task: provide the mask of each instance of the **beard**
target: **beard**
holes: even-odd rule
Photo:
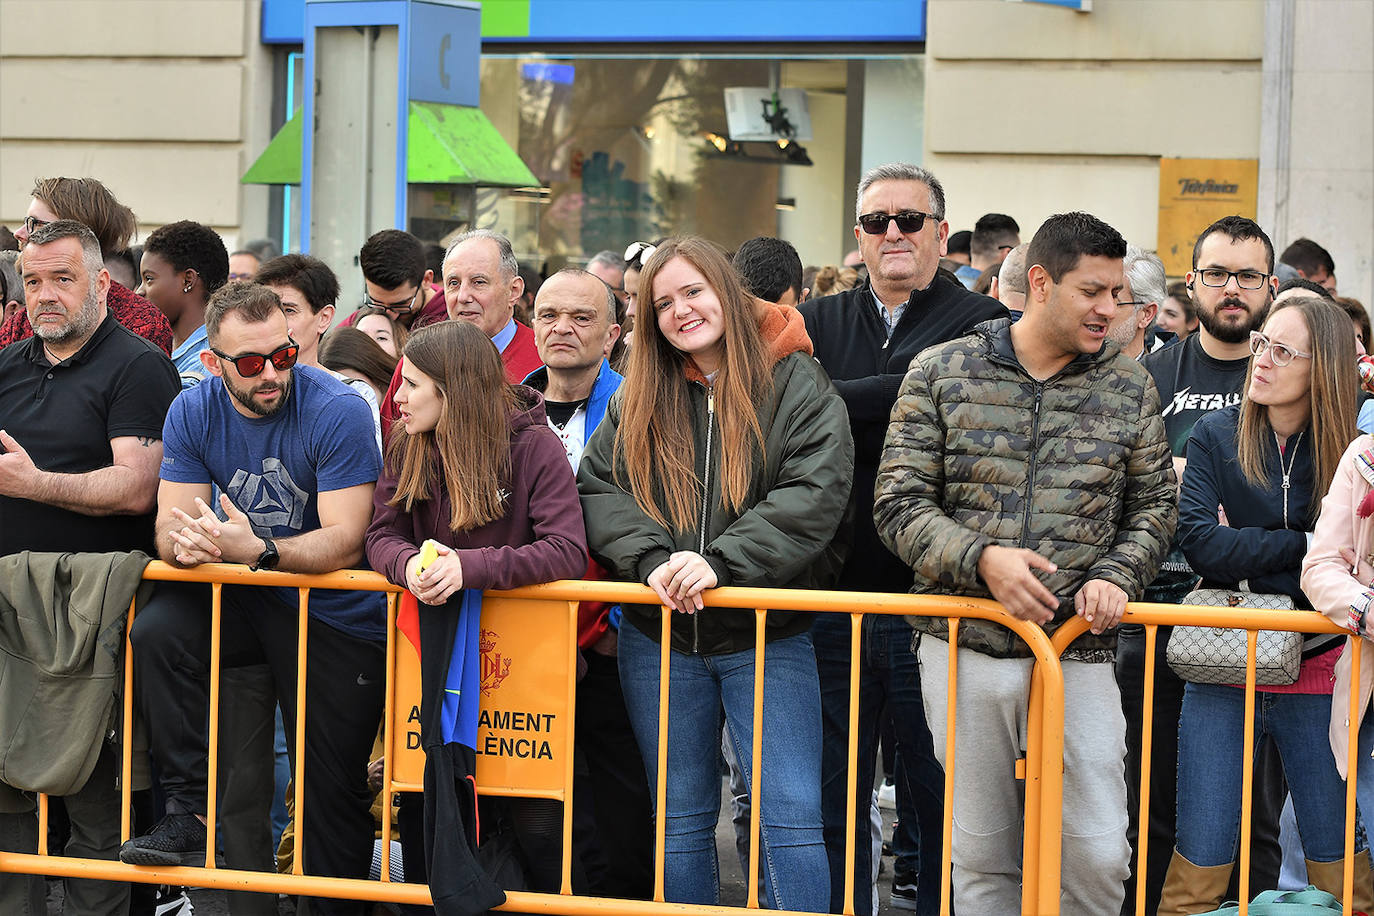
[[[93,284],[91,290],[83,301],[81,309],[75,316],[69,316],[68,322],[60,328],[53,328],[45,325],[41,326],[34,322],[31,314],[30,321],[35,335],[48,344],[62,345],[88,337],[100,322],[100,304],[96,288]]]
[[[1247,303],[1237,297],[1227,296],[1221,300],[1210,310],[1199,305],[1197,312],[1202,327],[1213,337],[1223,343],[1234,344],[1248,341],[1251,331],[1256,330],[1262,326],[1269,312],[1270,304],[1267,299],[1259,308],[1252,309]],[[1223,321],[1219,316],[1221,309],[1232,306],[1245,309],[1247,317],[1237,322]]]
[[[241,388],[231,381],[227,374],[222,376],[226,389],[235,400],[249,411],[260,417],[272,416],[283,408],[288,401],[292,386],[292,376],[289,372],[277,381],[245,386]],[[255,400],[255,395],[274,390],[281,390],[281,396],[277,398],[274,404],[267,406]]]

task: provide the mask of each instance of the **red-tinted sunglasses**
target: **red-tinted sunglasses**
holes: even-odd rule
[[[256,377],[264,371],[269,359],[276,370],[282,371],[292,368],[297,361],[300,346],[292,341],[269,354],[250,353],[234,357],[224,353],[212,347],[210,351],[223,360],[233,363],[239,375],[245,378]]]

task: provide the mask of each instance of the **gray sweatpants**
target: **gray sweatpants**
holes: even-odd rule
[[[954,910],[961,913],[1020,913],[1024,790],[1015,777],[1015,762],[1024,755],[1032,659],[999,659],[968,649],[959,649],[952,847]],[[1065,661],[1065,732],[1062,849],[1061,914],[1119,914],[1129,871],[1130,852],[1126,837],[1127,807],[1124,771],[1125,725],[1113,665]],[[945,765],[948,642],[927,635],[921,638],[918,654],[926,713],[937,756]]]

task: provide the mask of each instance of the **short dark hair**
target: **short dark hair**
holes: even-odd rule
[[[230,313],[238,313],[243,321],[253,323],[265,321],[274,313],[283,313],[280,299],[270,288],[254,282],[236,281],[222,286],[209,298],[204,315],[208,341],[214,346],[218,338],[221,323]]]
[[[340,293],[340,286],[334,273],[324,262],[307,255],[297,254],[285,254],[267,261],[260,266],[254,278],[254,282],[268,286],[290,286],[302,294],[313,313],[317,313],[323,308],[336,303]]]
[[[752,295],[769,302],[778,302],[790,288],[799,299],[803,290],[802,266],[798,253],[790,243],[774,237],[757,237],[744,242],[734,255],[733,264],[745,287]]]
[[[971,255],[976,254],[980,257],[996,257],[999,249],[1003,244],[1013,247],[1019,242],[1020,229],[1015,219],[1005,214],[989,213],[979,218],[971,234],[969,251]]]
[[[415,236],[407,232],[388,228],[370,236],[360,250],[359,263],[365,279],[386,290],[394,290],[407,285],[419,286],[423,281],[426,270],[426,252],[423,243]]]
[[[225,284],[229,273],[229,255],[221,238],[212,228],[193,221],[182,220],[161,227],[150,234],[144,244],[144,254],[152,253],[163,259],[177,272],[193,268],[201,278],[208,297]]]
[[[1046,270],[1054,282],[1059,282],[1065,274],[1074,269],[1082,257],[1091,256],[1124,259],[1127,247],[1124,238],[1117,230],[1091,214],[1076,211],[1051,216],[1039,228],[1029,244],[1026,260],[1028,272],[1033,265],[1039,265]]]
[[[962,254],[966,256],[970,254],[972,234],[971,230],[961,230],[951,234],[947,240],[947,251],[948,255]]]
[[[1274,268],[1274,249],[1270,238],[1256,222],[1248,218],[1236,215],[1220,218],[1206,228],[1198,237],[1193,248],[1192,261],[1192,269],[1197,270],[1200,250],[1206,238],[1218,231],[1234,240],[1260,239],[1265,249],[1267,262],[1266,270],[1272,273]]]
[[[1318,283],[1301,277],[1294,277],[1280,283],[1275,293],[1275,297],[1293,289],[1301,289],[1313,295],[1330,301],[1334,301],[1332,294]]]
[[[1369,314],[1360,300],[1350,297],[1338,297],[1333,298],[1334,302],[1350,316],[1351,320],[1360,326],[1362,334],[1362,342],[1367,345],[1374,339],[1371,335],[1371,322]]]
[[[1329,251],[1314,241],[1304,237],[1294,241],[1285,249],[1279,259],[1283,263],[1293,267],[1306,275],[1310,275],[1324,268],[1327,274],[1332,274],[1336,271],[1334,261]]]

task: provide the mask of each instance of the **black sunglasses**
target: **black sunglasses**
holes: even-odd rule
[[[250,353],[232,357],[212,347],[210,351],[220,358],[234,364],[238,374],[245,378],[252,378],[261,374],[265,369],[267,361],[270,360],[275,369],[281,371],[288,370],[296,364],[300,346],[292,341],[269,354]]]
[[[858,221],[863,232],[872,235],[881,235],[886,233],[890,221],[896,221],[899,231],[905,234],[920,232],[926,219],[938,219],[932,214],[911,210],[904,210],[896,214],[890,214],[880,211],[859,216]]]

